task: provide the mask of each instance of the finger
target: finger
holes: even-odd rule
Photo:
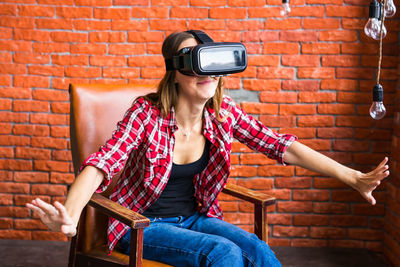
[[[67,211],[64,205],[63,205],[57,201],[55,201],[54,204],[55,207],[61,216],[64,223],[68,224],[72,224],[73,222],[71,218],[67,212]]]
[[[61,232],[69,237],[72,237],[76,235],[76,227],[71,225],[62,225],[61,228]]]
[[[26,203],[26,207],[30,209],[34,212],[36,213],[40,216],[44,216],[45,214],[45,212],[38,207],[32,204],[28,203]]]
[[[376,200],[375,199],[372,195],[372,191],[371,191],[366,194],[364,196],[368,202],[372,205],[375,205],[376,204]]]
[[[56,208],[54,206],[43,201],[39,198],[37,198],[36,201],[37,204],[39,208],[40,208],[46,213],[50,215],[56,215],[58,212]]]
[[[388,161],[388,157],[385,157],[378,166],[378,168],[384,166]]]

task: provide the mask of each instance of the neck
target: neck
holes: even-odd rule
[[[190,103],[186,101],[178,101],[175,114],[176,114],[176,119],[180,126],[186,129],[190,129],[192,128],[202,119],[204,107],[205,107],[205,103],[203,104],[197,104]]]

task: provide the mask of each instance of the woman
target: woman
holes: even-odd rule
[[[252,117],[245,114],[229,97],[223,96],[222,78],[205,76],[188,76],[176,71],[167,71],[159,85],[157,93],[138,98],[119,124],[111,139],[97,152],[88,157],[81,167],[81,171],[69,191],[65,205],[55,202],[54,206],[37,199],[26,205],[37,213],[45,224],[52,230],[61,232],[68,236],[76,235],[76,226],[81,212],[93,193],[105,190],[112,176],[127,164],[110,199],[149,217],[151,224],[144,231],[143,257],[177,266],[280,266],[279,262],[266,243],[259,240],[256,236],[222,220],[222,214],[216,198],[229,176],[231,144],[233,138],[281,163],[297,165],[328,176],[337,178],[355,189],[372,204],[376,202],[371,193],[389,173],[386,158],[371,173],[363,173],[346,167],[296,141],[296,136],[274,133]],[[164,40],[162,52],[165,59],[171,58],[182,48],[197,45],[197,41],[187,32],[173,33]],[[111,218],[108,234],[110,251],[117,245],[124,253],[129,253],[129,227]]]

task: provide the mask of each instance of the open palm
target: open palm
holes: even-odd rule
[[[60,203],[56,201],[53,205],[47,203],[36,197],[31,203],[27,203],[26,206],[30,209],[34,211],[39,216],[43,223],[47,225],[52,231],[61,232],[68,236],[74,236],[76,233],[76,226],[71,218],[68,214],[65,207]]]

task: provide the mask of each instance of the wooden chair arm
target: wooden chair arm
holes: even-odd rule
[[[222,192],[227,194],[238,198],[261,206],[262,207],[268,206],[274,204],[276,200],[276,198],[267,194],[242,187],[228,182]]]
[[[91,198],[88,204],[93,207],[100,210],[99,211],[108,215],[135,229],[144,228],[150,225],[150,220],[144,216],[125,207],[124,207],[117,203],[99,194],[94,193]]]
[[[267,206],[274,204],[276,200],[276,198],[267,194],[248,189],[231,183],[227,183],[225,187],[222,191],[224,193],[252,203],[254,204],[254,233],[262,240],[268,243],[268,231],[267,210]]]

